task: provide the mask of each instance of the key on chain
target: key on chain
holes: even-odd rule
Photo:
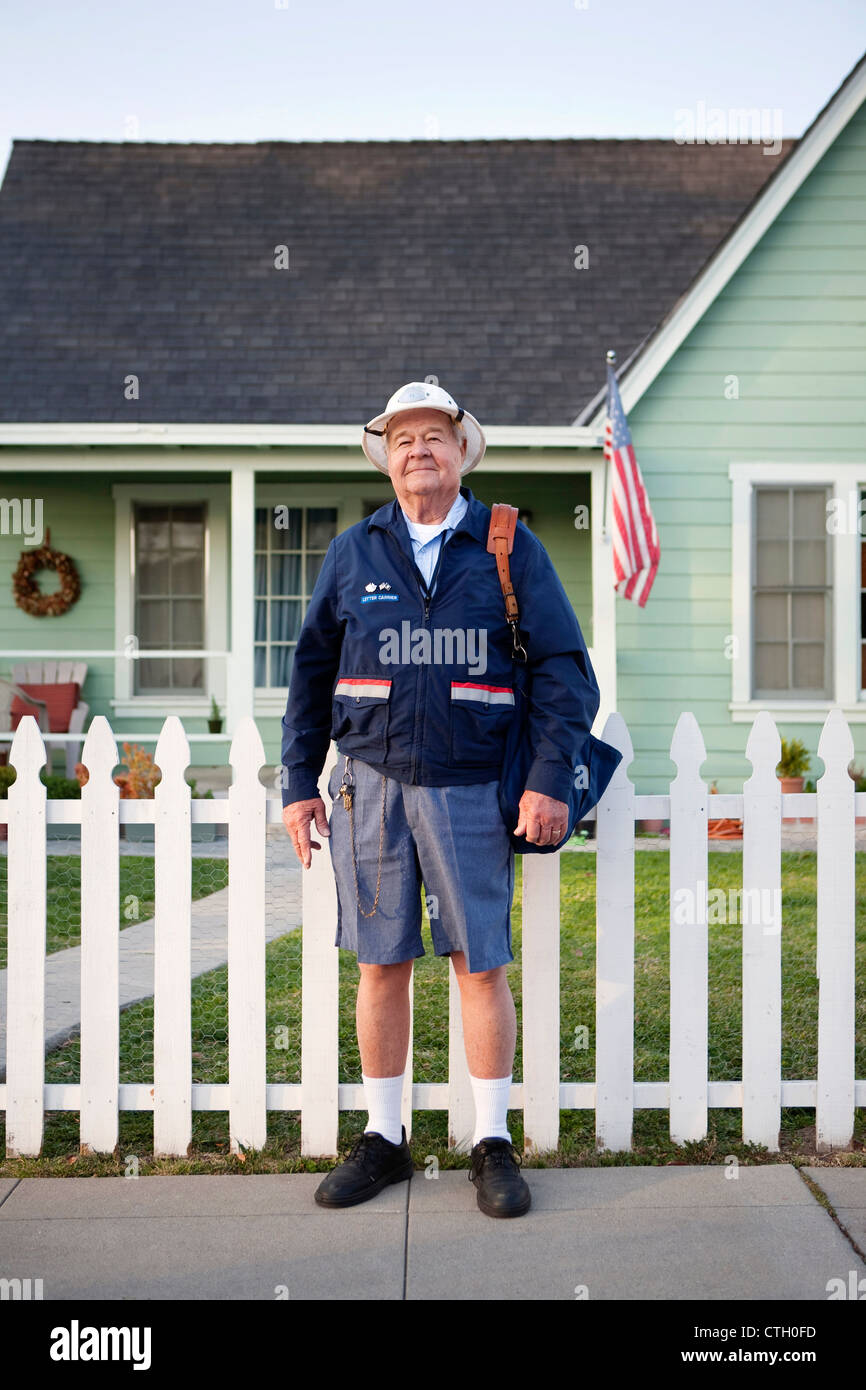
[[[352,802],[354,795],[354,786],[351,778],[349,758],[347,756],[344,772],[344,776],[338,791],[338,796],[342,797],[345,811],[350,812],[352,809]]]

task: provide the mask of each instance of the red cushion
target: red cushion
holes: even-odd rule
[[[46,701],[50,733],[68,732],[71,716],[79,701],[79,684],[74,682],[54,684],[19,683],[19,689],[39,700]],[[31,714],[39,721],[39,708],[15,696],[12,701],[10,712],[12,730],[17,729],[20,719],[25,715]]]

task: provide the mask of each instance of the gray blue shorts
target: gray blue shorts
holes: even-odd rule
[[[510,913],[514,887],[514,855],[497,800],[498,782],[444,787],[416,786],[385,777],[354,757],[348,764],[353,785],[354,863],[350,840],[349,815],[337,792],[345,775],[347,757],[340,753],[328,787],[332,802],[329,843],[337,887],[338,921],[335,945],[355,953],[360,963],[393,964],[423,956],[421,894],[422,882],[435,955],[464,951],[470,973],[494,969],[512,961]],[[376,897],[384,784],[384,821],[378,903],[372,916],[361,915],[372,910]]]

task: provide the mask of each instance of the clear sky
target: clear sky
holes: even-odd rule
[[[727,0],[723,6],[688,0],[446,0],[433,5],[385,0],[151,0],[137,4],[89,0],[0,0],[0,170],[5,170],[12,139],[194,141],[600,137],[675,137],[677,111],[699,107],[758,108],[773,112],[785,136],[799,136],[866,49],[866,0]]]

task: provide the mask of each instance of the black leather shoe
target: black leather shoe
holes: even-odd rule
[[[327,1207],[348,1207],[368,1200],[388,1185],[410,1179],[414,1168],[404,1126],[402,1128],[402,1143],[396,1146],[376,1132],[364,1133],[354,1144],[347,1159],[328,1174],[314,1193],[317,1204]]]
[[[471,1151],[472,1164],[469,1177],[477,1189],[477,1202],[480,1210],[489,1216],[506,1218],[520,1216],[529,1210],[531,1203],[530,1188],[519,1173],[520,1158],[509,1141],[501,1138],[484,1138]]]

